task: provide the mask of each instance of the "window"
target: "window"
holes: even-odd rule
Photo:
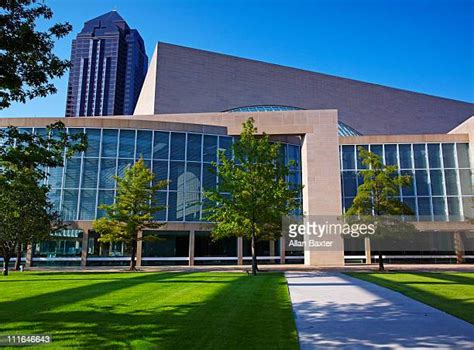
[[[187,143],[187,161],[193,161],[200,162],[201,160],[201,148],[202,136],[197,134],[188,134]]]
[[[206,162],[216,162],[217,160],[217,136],[206,135],[204,136],[203,153],[203,161]]]
[[[136,153],[135,158],[137,159],[141,158],[146,159],[150,159],[151,157],[152,145],[152,132],[150,131],[139,130],[137,133],[137,138]]]
[[[343,146],[342,147],[342,162],[343,168],[344,170],[355,169],[355,150],[354,146],[350,145],[345,145]]]
[[[401,144],[400,146],[399,144],[400,164],[400,168],[403,169],[410,169],[413,167],[412,164],[412,158],[411,145],[407,144]]]
[[[115,182],[113,176],[115,176],[116,170],[116,160],[114,159],[102,159],[101,162],[100,169],[101,167],[99,178],[99,187],[103,189],[107,189],[114,188]]]
[[[186,135],[182,133],[171,133],[171,150],[170,159],[173,160],[184,160],[185,158],[185,143]]]
[[[168,159],[169,141],[169,133],[165,132],[155,132],[154,137],[154,143],[153,158],[156,159]]]
[[[85,158],[83,162],[82,182],[81,187],[84,188],[91,188],[95,189],[97,186],[98,169],[99,159],[95,158]]]
[[[385,150],[385,164],[390,165],[398,165],[397,156],[397,145],[390,144],[384,146]]]
[[[415,163],[415,168],[426,168],[426,151],[425,144],[415,144],[414,146],[413,144]]]
[[[133,130],[121,130],[120,132],[119,153],[119,157],[124,158],[134,158],[135,144],[135,131]]]
[[[100,146],[100,137],[101,137],[99,129],[86,129],[86,132],[88,140],[88,145],[87,149],[84,154],[85,157],[97,157],[99,156]]]

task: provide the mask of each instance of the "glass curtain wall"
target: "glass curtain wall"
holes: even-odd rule
[[[365,169],[358,157],[358,147],[361,146],[381,156],[385,164],[398,166],[399,174],[411,176],[413,180],[411,186],[400,189],[399,198],[412,208],[418,221],[461,221],[472,217],[473,193],[472,171],[469,159],[469,145],[465,143],[422,143],[406,144],[340,145],[342,195],[343,207],[346,211],[352,204],[353,199],[357,193],[358,186],[362,183],[362,178],[356,173]]]
[[[116,192],[115,176],[123,176],[126,168],[142,157],[146,165],[155,173],[155,181],[169,179],[169,185],[161,190],[157,195],[158,203],[167,208],[155,214],[155,218],[159,221],[182,222],[199,222],[205,220],[202,212],[203,192],[218,187],[218,177],[213,170],[212,162],[216,162],[218,150],[225,150],[230,157],[233,137],[221,135],[145,130],[122,129],[68,128],[69,133],[85,132],[88,136],[89,144],[87,152],[77,153],[70,159],[66,159],[64,167],[47,169],[49,174],[47,182],[51,187],[50,199],[61,212],[64,220],[93,220],[104,215],[103,211],[98,209],[98,205],[113,203]],[[300,145],[282,144],[282,155],[287,163],[292,159],[295,164],[292,168],[289,182],[301,184]],[[44,127],[33,129],[21,129],[25,132],[45,133]]]

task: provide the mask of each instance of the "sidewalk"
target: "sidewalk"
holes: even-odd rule
[[[339,273],[327,272],[286,272],[301,349],[343,348],[358,349],[379,348],[390,349],[413,348],[474,349],[474,326],[462,320],[390,290]]]

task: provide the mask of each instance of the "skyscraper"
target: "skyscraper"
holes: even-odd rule
[[[66,107],[66,117],[85,116],[129,115],[133,113],[146,73],[148,60],[143,40],[137,30],[130,28],[122,17],[115,10],[85,22],[82,30],[73,41],[71,55],[72,66],[70,71]]]

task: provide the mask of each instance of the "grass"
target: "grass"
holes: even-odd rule
[[[298,349],[297,336],[286,281],[283,275],[278,273],[265,273],[255,277],[237,273],[66,273],[26,272],[12,274],[7,277],[0,277],[0,335],[27,334],[49,334],[53,336],[52,348],[79,348],[188,349],[253,349],[257,348]]]
[[[412,298],[446,312],[474,324],[474,273],[387,273],[347,273],[348,275],[394,290]]]

